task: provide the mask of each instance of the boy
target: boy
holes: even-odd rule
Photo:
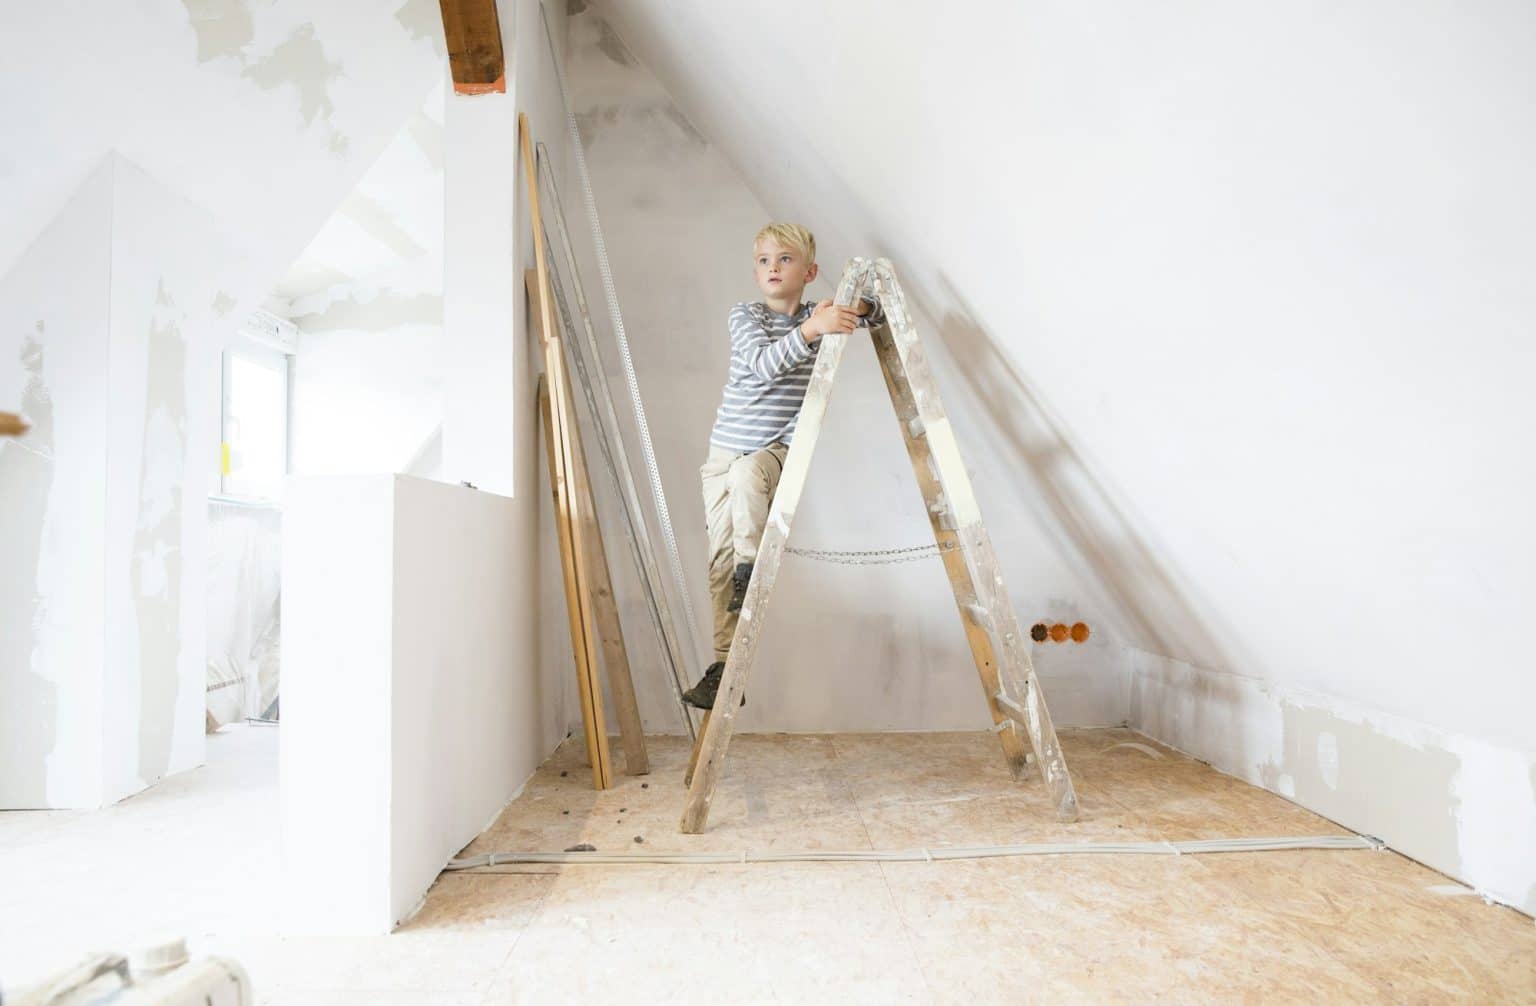
[[[729,314],[731,353],[729,374],[710,439],[710,452],[701,470],[710,552],[709,585],[712,599],[715,659],[699,682],[682,696],[690,705],[707,710],[713,707],[765,524],[814,365],[821,336],[834,332],[848,333],[879,308],[873,300],[863,300],[855,307],[841,307],[826,299],[816,304],[801,301],[806,286],[817,277],[814,236],[801,225],[775,223],[762,228],[754,242],[754,277],[764,300],[737,304]]]

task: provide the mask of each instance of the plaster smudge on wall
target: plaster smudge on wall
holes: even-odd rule
[[[219,290],[211,306],[216,315],[221,318],[227,317],[233,309],[237,306],[237,302],[233,296],[226,291]]]
[[[407,0],[396,11],[395,18],[408,32],[411,38],[418,40],[427,39],[439,55],[446,57],[447,51],[439,0]]]
[[[323,120],[328,150],[338,156],[345,156],[350,142],[330,121],[335,109],[329,91],[331,83],[342,74],[342,64],[328,60],[313,23],[298,25],[279,45],[263,55],[253,54],[256,32],[248,0],[182,0],[197,41],[197,58],[200,64],[228,58],[241,66],[241,76],[267,91],[291,84],[297,93],[300,115],[306,127],[314,124],[317,118]]]
[[[439,174],[445,170],[445,128],[443,123],[422,112],[417,112],[409,121],[407,127],[413,139],[423,154]]]
[[[335,110],[329,94],[329,86],[342,72],[341,63],[329,61],[312,23],[307,23],[296,28],[285,41],[261,59],[248,63],[242,75],[252,80],[260,87],[268,90],[287,85],[292,85],[298,94],[301,114],[306,124],[312,124],[318,116],[326,120],[331,136],[329,147],[334,154],[345,154],[348,140],[328,124]]]
[[[242,50],[254,41],[255,33],[252,15],[244,0],[183,0],[190,23],[197,37],[199,63],[205,63],[221,57],[242,58]]]
[[[44,381],[43,321],[37,323],[37,336],[28,335],[19,353],[26,380],[20,407],[33,424],[30,432],[19,439],[0,441],[0,499],[5,500],[5,529],[0,541],[0,651],[0,729],[9,785],[0,798],[0,806],[11,808],[46,807],[47,757],[56,746],[56,687],[50,679],[33,671],[33,655],[37,645],[36,632],[44,613],[37,580],[47,508],[54,477],[53,439],[54,423],[52,398]]]
[[[1353,722],[1326,708],[1286,703],[1281,706],[1284,723],[1284,766],[1293,778],[1297,802],[1347,826],[1365,827],[1365,821],[1393,824],[1394,847],[1425,863],[1460,863],[1460,858],[1454,783],[1461,763],[1453,752],[1427,745],[1420,746],[1392,735],[1368,720]],[[1444,794],[1427,806],[1423,793]]]
[[[633,66],[636,61],[621,38],[606,21],[601,21],[599,37],[597,41],[597,46],[610,60],[623,66]]]
[[[351,296],[333,301],[322,311],[297,316],[293,320],[307,333],[346,330],[386,332],[408,324],[441,325],[443,316],[443,299],[441,295],[428,293],[408,295],[391,292],[382,292],[371,299],[361,300]]]
[[[398,224],[394,215],[381,202],[355,191],[344,200],[338,212],[358,225],[372,237],[390,249],[395,255],[404,260],[416,259],[426,255],[427,251]]]
[[[146,408],[138,499],[139,511],[131,557],[131,580],[137,617],[141,699],[139,775],[148,784],[163,777],[169,765],[179,679],[182,559],[182,492],[186,477],[186,344],[180,328],[182,317],[161,284],[149,332]]]

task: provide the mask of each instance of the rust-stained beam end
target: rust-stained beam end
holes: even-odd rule
[[[505,65],[496,0],[439,0],[441,9],[455,93],[466,94],[506,93]]]

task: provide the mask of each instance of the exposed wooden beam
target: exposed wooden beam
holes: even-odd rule
[[[0,436],[19,436],[25,433],[30,429],[30,425],[18,415],[0,411]]]
[[[502,93],[506,92],[505,63],[496,0],[439,0],[442,13],[455,93],[464,94]]]

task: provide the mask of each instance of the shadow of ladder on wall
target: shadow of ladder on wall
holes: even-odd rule
[[[1019,625],[1004,587],[1000,568],[903,293],[888,260],[851,259],[837,288],[836,303],[848,306],[866,291],[879,299],[886,319],[870,333],[954,596],[1008,767],[1016,780],[1023,780],[1030,760],[1025,734],[1057,815],[1062,820],[1075,820],[1078,813],[1076,794]],[[763,628],[765,614],[848,336],[833,332],[823,337],[797,426],[773,502],[713,710],[705,718],[687,770],[688,793],[680,830],[695,834],[703,831]]]

